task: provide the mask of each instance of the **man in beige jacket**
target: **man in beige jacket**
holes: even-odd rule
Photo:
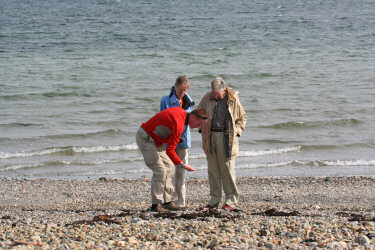
[[[235,167],[235,158],[239,152],[238,138],[244,129],[246,124],[246,113],[239,100],[239,93],[226,86],[225,82],[221,77],[217,77],[211,81],[211,91],[205,94],[200,103],[198,108],[204,108],[207,112],[209,117],[207,121],[202,127],[202,146],[208,162],[208,177],[210,189],[210,200],[207,206],[200,208],[203,210],[208,210],[214,208],[218,208],[222,197],[222,189],[224,189],[225,197],[225,202],[222,208],[231,211],[237,205],[238,199],[238,192],[236,184]]]

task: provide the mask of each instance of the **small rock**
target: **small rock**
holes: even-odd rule
[[[316,233],[314,231],[310,231],[312,232],[309,232],[309,237],[311,238],[315,238],[316,237]]]
[[[34,242],[39,243],[37,242],[41,242],[41,239],[39,235],[35,235],[31,237],[31,241]]]
[[[307,229],[311,228],[310,227],[310,224],[308,222],[304,222],[302,225],[302,228]]]
[[[129,238],[128,241],[129,244],[134,245],[138,243],[136,239],[135,240],[135,236],[134,238],[133,236]]]
[[[208,247],[210,249],[214,248],[218,243],[217,239],[215,239],[211,241]]]
[[[95,246],[95,242],[93,241],[88,241],[85,246],[87,248],[93,248]]]
[[[267,249],[271,249],[272,250],[277,249],[275,245],[271,243],[266,243],[265,246]]]
[[[325,247],[328,249],[341,249],[340,244],[341,243],[334,241],[336,242],[332,242],[330,243]]]
[[[139,220],[139,218],[133,218],[129,221],[132,223],[137,223]]]
[[[343,241],[341,241],[339,242],[340,248],[341,249],[349,249],[349,247],[347,243]]]
[[[116,241],[111,240],[107,241],[107,247],[109,248],[113,248],[115,244],[115,242]]]
[[[124,247],[126,245],[125,241],[117,241],[116,244],[117,247]]]
[[[370,241],[368,237],[364,235],[362,235],[358,236],[355,240],[355,242],[359,243],[361,245],[370,244]]]

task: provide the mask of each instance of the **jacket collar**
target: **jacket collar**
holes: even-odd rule
[[[230,101],[234,102],[232,101],[235,101],[235,97],[234,92],[232,88],[226,87],[225,89],[226,95],[227,93],[228,102]],[[211,94],[210,98],[211,100],[215,100],[213,96]]]
[[[175,94],[174,86],[172,86],[169,96],[170,99],[173,95],[174,96],[177,98]]]
[[[183,98],[183,106],[182,108],[186,110],[190,107],[194,106],[195,104],[195,102],[191,100],[191,98],[187,95],[189,94],[185,94]],[[175,93],[174,86],[172,86],[171,91],[169,95],[169,98],[171,98],[174,104],[175,103],[179,102],[179,101]]]

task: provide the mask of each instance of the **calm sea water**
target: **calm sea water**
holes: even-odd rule
[[[237,160],[237,176],[288,176],[375,175],[375,2],[370,0],[256,1],[186,1],[90,0],[0,1],[0,177],[15,178],[97,178],[101,177],[134,178],[152,175],[144,163],[135,143],[135,134],[139,125],[158,111],[161,96],[167,95],[177,76],[186,74],[191,80],[190,94],[197,104],[209,87],[210,81],[217,75],[222,76],[229,85],[240,92],[241,101],[247,113],[248,124],[240,140],[240,154]],[[189,177],[206,177],[207,164],[201,146],[200,134],[193,130],[193,146],[190,152],[190,162],[199,169]]]

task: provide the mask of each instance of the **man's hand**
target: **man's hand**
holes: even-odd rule
[[[192,171],[196,171],[196,170],[192,165],[184,164],[183,168],[188,171],[191,172]]]

